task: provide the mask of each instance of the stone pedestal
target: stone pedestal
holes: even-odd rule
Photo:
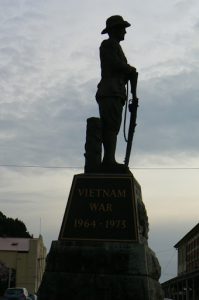
[[[147,245],[148,230],[148,220],[141,194],[141,189],[139,185],[132,175],[100,175],[78,175],[74,178],[58,241],[53,242],[47,258],[47,264],[43,279],[38,294],[40,300],[59,300],[63,299],[84,300],[120,300],[163,300],[162,290],[158,280],[160,276],[160,267],[157,259],[154,253]]]

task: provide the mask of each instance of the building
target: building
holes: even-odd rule
[[[43,242],[42,236],[40,234],[39,238],[14,238],[0,237],[0,261],[13,272],[15,272],[15,286],[25,287],[29,292],[33,293],[37,292],[39,286],[44,272],[46,255],[46,248]]]
[[[178,273],[177,277],[170,279],[172,280],[167,281],[162,284],[166,297],[178,300],[199,300],[199,223],[191,230],[174,246],[178,252]]]

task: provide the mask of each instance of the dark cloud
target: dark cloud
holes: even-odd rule
[[[138,113],[138,124],[136,136],[136,141],[139,151],[146,152],[161,153],[159,152],[175,153],[183,151],[188,152],[198,151],[198,142],[199,138],[197,129],[199,125],[198,114],[198,94],[199,90],[196,78],[198,78],[198,72],[193,70],[192,72],[185,72],[175,75],[163,76],[159,78],[154,78],[140,83],[140,105]]]

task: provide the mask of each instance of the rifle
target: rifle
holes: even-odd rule
[[[131,91],[132,95],[132,99],[129,100],[129,106],[128,104],[130,115],[130,122],[129,126],[127,142],[126,153],[124,162],[127,167],[128,167],[131,151],[134,133],[136,125],[137,112],[138,104],[138,100],[136,92],[137,86],[138,76],[138,72],[134,72],[136,73],[133,73],[130,79]]]

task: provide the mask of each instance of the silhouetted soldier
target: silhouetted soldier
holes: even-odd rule
[[[132,26],[119,15],[114,15],[107,19],[106,24],[106,28],[100,33],[104,34],[107,33],[110,37],[101,43],[100,49],[101,71],[101,80],[98,85],[98,89],[96,95],[96,99],[99,105],[99,109],[102,127],[102,135],[104,151],[103,165],[109,167],[115,167],[120,166],[115,159],[115,155],[117,139],[121,124],[122,118],[122,111],[127,97],[126,92],[126,88],[125,86],[127,82],[136,72],[136,68],[129,65],[121,47],[119,43],[123,40],[126,33],[126,27]]]

